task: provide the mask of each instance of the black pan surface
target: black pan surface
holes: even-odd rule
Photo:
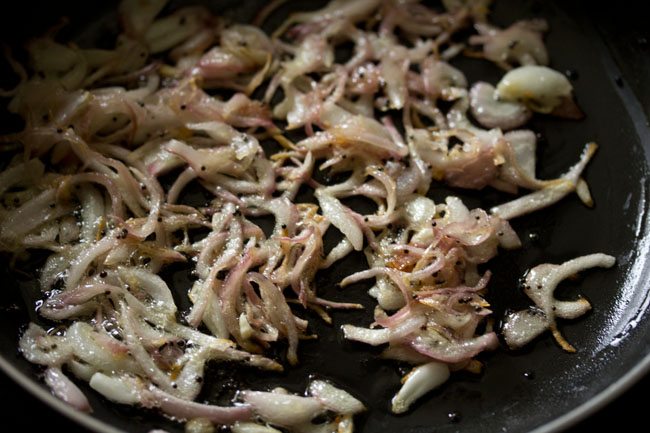
[[[228,383],[261,389],[281,384],[294,392],[302,392],[310,375],[332,379],[362,399],[370,410],[357,418],[357,432],[492,432],[557,431],[602,405],[650,368],[650,328],[648,284],[650,239],[648,205],[648,168],[650,164],[650,132],[645,111],[650,105],[641,70],[648,65],[647,40],[625,38],[625,31],[613,26],[613,20],[582,8],[582,3],[561,4],[525,1],[499,1],[495,6],[492,22],[504,26],[516,19],[542,16],[549,21],[551,30],[546,39],[554,68],[561,71],[570,70],[579,104],[587,115],[583,121],[573,122],[550,119],[533,119],[532,128],[541,135],[539,170],[542,178],[556,176],[575,161],[585,141],[597,141],[601,148],[585,174],[596,204],[594,209],[585,208],[573,195],[553,207],[513,222],[525,246],[516,252],[503,252],[490,266],[495,276],[489,285],[489,297],[498,318],[506,308],[519,308],[528,305],[516,282],[527,268],[543,262],[558,262],[591,252],[604,252],[618,257],[615,269],[590,271],[576,282],[565,285],[560,294],[569,298],[584,295],[595,308],[587,317],[560,325],[563,333],[579,350],[575,355],[565,354],[547,335],[516,354],[503,349],[482,357],[487,367],[482,375],[459,374],[416,404],[411,412],[401,417],[389,414],[389,400],[399,387],[400,365],[375,359],[377,350],[343,340],[338,329],[342,323],[369,324],[372,314],[372,300],[366,295],[367,285],[358,284],[341,291],[334,284],[364,264],[362,255],[354,256],[316,278],[324,296],[336,300],[351,300],[368,306],[364,312],[334,312],[334,326],[326,326],[307,314],[321,338],[319,342],[304,342],[301,347],[301,365],[282,375],[270,375],[243,368],[213,369],[201,398],[214,400]],[[33,313],[34,299],[19,292],[30,282],[7,271],[5,265],[0,272],[5,288],[0,304],[0,367],[41,388],[39,370],[22,359],[16,349],[19,330]],[[181,426],[151,413],[114,405],[88,391],[96,420],[122,431],[143,432],[162,427],[170,432],[183,431]],[[97,42],[110,27],[100,8],[95,11],[72,9],[73,23],[83,15],[80,43]],[[242,22],[251,17],[259,1],[212,1],[209,6]],[[496,83],[502,72],[482,61],[466,60],[461,66],[471,82],[479,78]],[[491,191],[477,192],[458,192],[470,206],[489,206],[507,198]],[[21,34],[36,33],[38,28],[13,23],[8,38],[18,40]],[[167,272],[175,287],[183,291],[187,284],[182,272]],[[50,18],[61,15],[61,6],[33,3],[51,12]],[[439,199],[451,191],[434,184],[430,195]],[[316,2],[297,2],[287,8],[314,8]],[[47,12],[39,19],[47,21]]]

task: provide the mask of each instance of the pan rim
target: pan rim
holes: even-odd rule
[[[529,433],[556,433],[567,429],[585,419],[616,399],[650,372],[650,354],[647,354],[636,366],[620,377],[590,399],[561,416],[534,429]],[[4,355],[0,354],[0,369],[10,378],[25,390],[45,404],[82,426],[98,433],[126,433],[125,431],[114,427],[102,420],[94,417],[90,414],[78,411],[50,393],[33,378],[22,372],[6,359]]]
[[[561,416],[534,429],[529,433],[553,433],[562,431],[571,427],[593,414],[615,400],[650,372],[650,354],[647,354],[641,361],[630,370],[609,385],[597,394],[582,404],[574,408]]]
[[[2,355],[0,355],[0,368],[6,375],[20,386],[42,402],[70,419],[86,428],[99,433],[127,433],[124,431],[116,428],[108,424],[103,420],[97,418],[89,414],[75,410],[74,408],[56,397],[37,382],[35,378],[28,375],[21,371]]]

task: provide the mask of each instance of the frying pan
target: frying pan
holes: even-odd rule
[[[363,283],[340,290],[334,284],[364,264],[363,257],[355,254],[316,278],[323,297],[362,303],[368,308],[360,312],[334,312],[334,326],[326,326],[306,313],[321,339],[301,344],[301,365],[283,374],[266,374],[238,367],[213,368],[200,398],[217,401],[226,384],[263,389],[281,384],[292,391],[301,393],[311,375],[332,380],[362,399],[369,410],[355,420],[358,432],[526,432],[548,432],[564,430],[621,394],[650,369],[649,253],[650,247],[648,173],[650,162],[650,129],[648,125],[650,60],[647,35],[641,32],[641,14],[629,9],[598,11],[586,2],[497,1],[490,21],[503,26],[517,19],[541,16],[548,20],[551,30],[546,39],[554,68],[561,71],[570,70],[579,104],[586,113],[586,119],[576,122],[535,118],[530,126],[540,135],[539,177],[555,177],[576,159],[583,144],[594,139],[600,147],[586,174],[596,206],[588,210],[572,196],[550,208],[512,222],[525,246],[519,251],[503,252],[489,265],[494,274],[487,296],[499,318],[507,308],[520,308],[529,304],[518,286],[518,279],[527,268],[543,262],[555,263],[584,254],[603,251],[618,258],[614,269],[589,271],[580,280],[564,285],[557,295],[570,299],[583,294],[595,308],[585,318],[560,324],[563,333],[579,352],[566,355],[547,334],[520,352],[503,349],[481,356],[487,368],[480,376],[458,373],[445,385],[422,398],[407,415],[395,416],[389,413],[389,400],[398,388],[402,365],[376,359],[377,350],[343,340],[338,329],[342,323],[369,324],[373,306]],[[39,379],[39,369],[25,361],[17,352],[18,330],[33,318],[34,300],[29,279],[9,271],[5,262],[0,268],[0,279],[5,285],[0,302],[0,367],[26,390],[57,410],[39,419],[23,420],[24,406],[42,407],[22,390],[2,405],[2,412],[23,424],[51,428],[57,424],[73,432],[82,430],[146,432],[156,427],[179,433],[183,427],[152,413],[111,404],[81,384],[95,410],[92,416],[78,415],[51,396]],[[110,10],[114,3],[79,7],[73,2],[24,2],[2,17],[2,41],[16,43],[44,28],[65,13],[73,24],[64,30],[82,42],[102,43],[102,35],[115,31]],[[452,192],[461,196],[470,207],[492,205],[508,198],[492,191],[458,192],[434,184],[432,196],[439,199]],[[262,1],[207,1],[211,8],[242,22],[248,20]],[[502,72],[482,61],[464,60],[462,66],[470,82],[480,78],[495,83]],[[594,419],[604,420],[615,415],[640,420],[624,402],[634,400],[643,391],[639,385],[627,393],[623,402],[613,404]],[[184,287],[183,272],[171,269],[168,276],[180,288]],[[314,9],[319,2],[299,2],[302,9]],[[596,425],[593,420],[571,431],[583,431]],[[83,428],[61,418],[59,412],[74,418]],[[2,129],[10,129],[11,120],[3,113]]]

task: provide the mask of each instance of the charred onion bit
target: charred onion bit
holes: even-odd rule
[[[314,337],[306,309],[330,323],[332,310],[362,308],[360,304],[323,299],[315,275],[355,251],[364,252],[369,267],[343,279],[340,286],[371,279],[370,295],[377,300],[373,325],[344,324],[344,338],[384,348],[381,357],[413,364],[392,401],[392,412],[401,413],[459,369],[479,373],[482,365],[475,356],[499,346],[486,296],[491,273],[486,267],[499,250],[522,247],[508,220],[551,205],[574,191],[587,206],[593,204],[583,173],[597,146],[589,143],[577,163],[556,180],[536,178],[536,134],[524,126],[533,115],[548,114],[573,118],[580,117],[568,79],[551,68],[542,36],[548,27],[543,20],[520,21],[503,30],[489,25],[487,0],[445,0],[438,10],[413,1],[334,0],[320,10],[293,13],[270,35],[260,27],[284,0],[269,2],[251,24],[234,24],[197,5],[169,11],[166,0],[123,0],[119,7],[121,30],[113,45],[97,50],[59,41],[56,29],[26,44],[28,65],[9,58],[19,84],[0,93],[10,99],[7,109],[25,119],[24,130],[0,137],[6,165],[0,176],[0,248],[18,266],[32,249],[49,252],[38,274],[38,315],[57,324],[51,331],[31,322],[20,338],[20,350],[27,360],[44,367],[45,382],[56,396],[79,410],[90,411],[90,404],[75,383],[82,381],[113,402],[153,409],[188,424],[187,431],[211,431],[213,424],[228,425],[233,432],[353,432],[352,416],[364,410],[363,403],[330,382],[314,380],[303,397],[282,390],[240,390],[229,406],[197,402],[208,365],[230,360],[274,373],[301,361],[300,340]],[[542,265],[529,272],[527,293],[537,306],[510,316],[504,331],[510,345],[517,348],[548,328],[563,346],[554,319],[576,317],[588,309],[587,301],[559,302],[552,294],[560,279],[591,266],[612,266],[613,257],[593,254],[561,265]],[[458,188],[479,190],[491,187],[516,196],[488,211],[468,208],[458,197],[431,200],[433,180]],[[470,82],[454,61],[457,56],[472,54],[467,44],[482,47],[481,56],[509,70],[498,83]],[[187,287],[172,287],[190,303],[180,310],[161,271],[171,263],[185,264],[192,278]],[[338,243],[325,255],[324,236],[340,234]],[[287,349],[274,360],[267,349],[279,346]],[[360,208],[348,205],[360,198],[375,205]]]

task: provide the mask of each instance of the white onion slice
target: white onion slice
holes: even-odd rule
[[[310,423],[312,419],[326,410],[324,406],[317,400],[313,398],[290,395],[272,392],[248,391],[244,391],[240,393],[243,401],[251,406],[257,415],[271,424],[286,427],[298,426]]]
[[[328,409],[334,412],[342,414],[355,414],[364,411],[366,408],[361,402],[346,392],[322,380],[315,380],[310,383],[308,391],[310,395],[314,397],[324,405]]]
[[[393,413],[401,414],[407,411],[412,403],[428,392],[436,388],[447,381],[450,375],[449,367],[446,364],[438,362],[432,362],[416,367],[403,378],[403,384],[399,391],[393,398],[391,402],[391,409]]]
[[[332,224],[342,232],[350,242],[355,250],[360,251],[363,246],[363,234],[359,226],[351,214],[351,210],[342,205],[340,201],[323,190],[316,189],[315,194],[324,216],[328,218]]]

